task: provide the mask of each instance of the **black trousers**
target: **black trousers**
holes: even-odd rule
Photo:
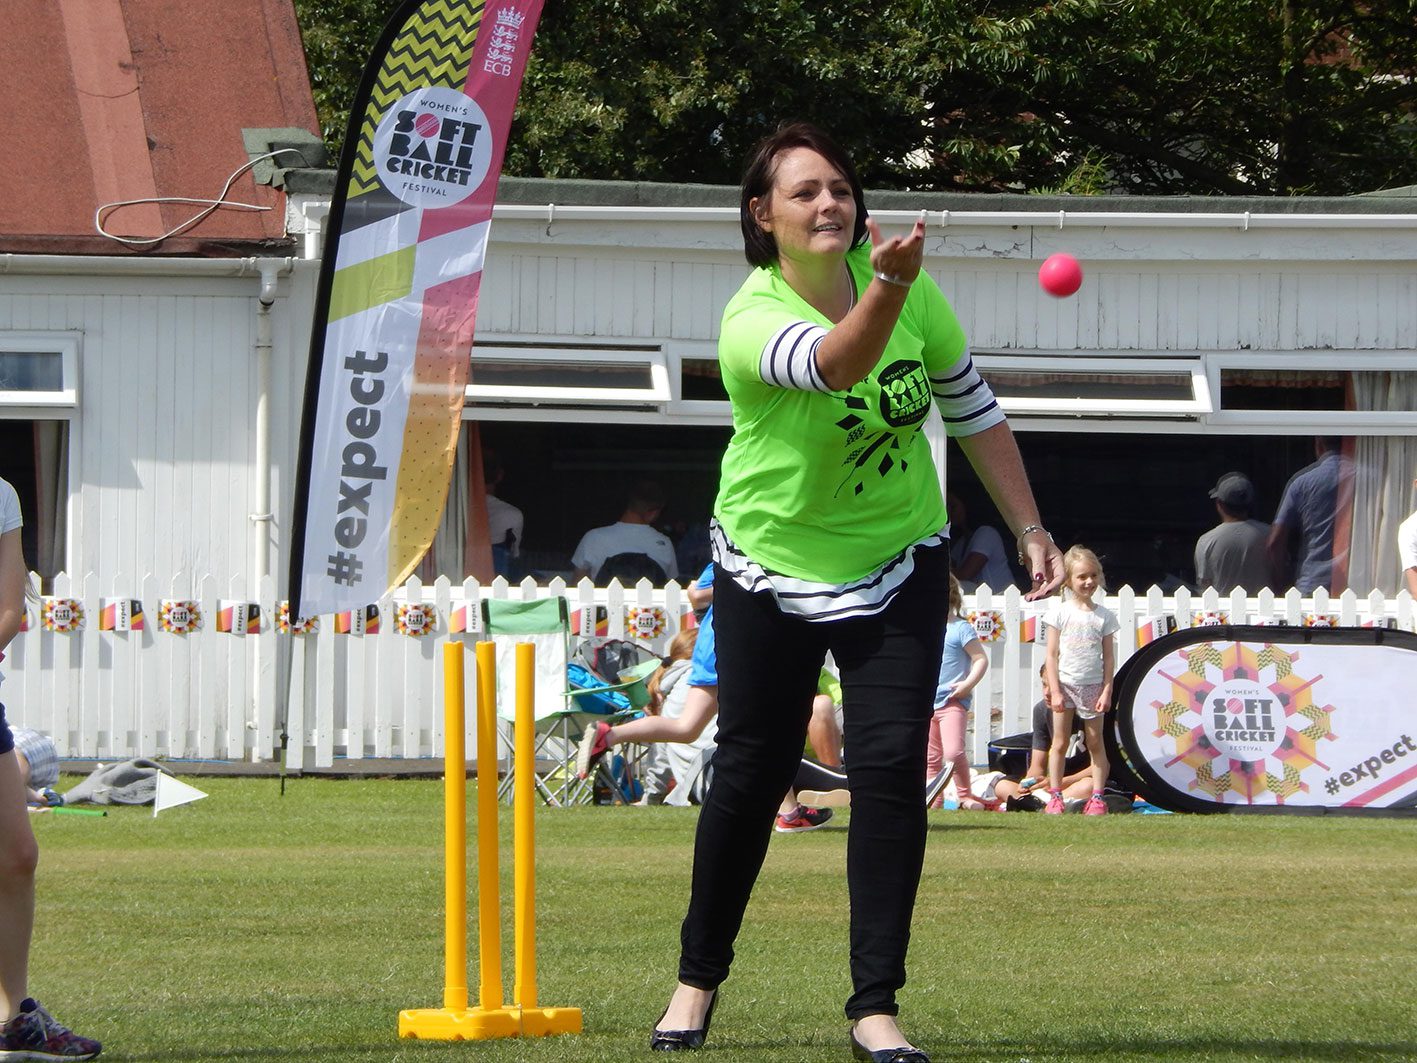
[[[948,546],[916,550],[915,570],[887,608],[873,617],[815,623],[782,613],[769,593],[750,594],[720,574],[713,585],[720,702],[714,781],[698,818],[690,905],[681,929],[680,981],[702,989],[714,989],[727,977],[744,912],[770,840],[774,815],[798,768],[818,676],[828,649],[838,665],[843,689],[846,762],[852,802],[846,861],[850,896],[850,956],[854,991],[844,1009],[851,1020],[874,1014],[896,1014],[895,992],[905,983],[905,961],[926,836],[924,785],[927,736],[942,649],[948,602]]]

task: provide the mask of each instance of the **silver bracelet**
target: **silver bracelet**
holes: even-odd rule
[[[1023,552],[1023,539],[1028,535],[1035,532],[1042,532],[1047,538],[1050,543],[1054,542],[1053,538],[1049,532],[1040,524],[1029,524],[1019,532],[1016,542],[1019,563],[1026,566],[1027,562]]]
[[[882,272],[876,271],[873,276],[877,279],[892,285],[908,289],[912,287],[913,281],[908,280]]]

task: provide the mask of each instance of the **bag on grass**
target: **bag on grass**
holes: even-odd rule
[[[135,805],[154,804],[158,774],[172,774],[156,762],[145,759],[133,759],[116,764],[98,767],[85,779],[63,795],[65,806],[80,803]]]

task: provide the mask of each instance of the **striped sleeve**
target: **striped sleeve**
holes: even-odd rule
[[[974,367],[971,355],[966,351],[963,357],[953,365],[947,375],[929,377],[931,390],[948,434],[952,436],[964,436],[977,433],[1004,421],[1005,417],[988,385]]]
[[[821,376],[816,359],[817,349],[827,334],[825,327],[798,320],[790,323],[773,334],[765,345],[760,357],[759,374],[763,382],[771,386],[800,390],[832,392]]]

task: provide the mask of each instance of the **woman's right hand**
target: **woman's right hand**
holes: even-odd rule
[[[868,216],[865,222],[872,246],[870,258],[873,272],[883,274],[894,279],[902,287],[908,287],[918,275],[923,263],[925,225],[923,210],[906,237],[885,238],[876,222]]]

